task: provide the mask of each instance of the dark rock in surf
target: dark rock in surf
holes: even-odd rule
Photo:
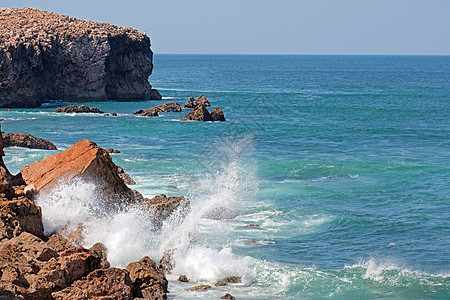
[[[16,133],[2,133],[3,142],[5,147],[21,147],[33,149],[52,150],[57,150],[57,147],[51,142],[45,139],[39,138],[27,133],[20,134]]]
[[[196,98],[198,99],[194,99],[194,97],[190,97],[186,103],[181,107],[184,108],[194,108],[200,104],[206,106],[211,106],[211,105],[204,94],[200,96]]]
[[[226,281],[230,283],[241,283],[241,277],[235,276],[231,276],[227,278],[226,277]]]
[[[225,295],[221,297],[221,299],[230,300],[235,300],[236,298],[230,294],[229,293],[225,294]]]
[[[103,114],[104,112],[95,107],[93,108],[88,107],[84,105],[78,105],[80,106],[74,105],[68,105],[68,106],[56,108],[55,112],[60,113],[96,113]]]
[[[203,104],[200,104],[182,118],[181,121],[213,121],[213,120],[209,112]]]
[[[117,166],[118,173],[119,177],[123,180],[125,184],[130,185],[135,185],[136,183],[124,170],[121,166]]]
[[[180,208],[187,208],[189,205],[189,200],[183,196],[173,197],[168,197],[163,194],[156,196],[151,199],[145,199],[143,204],[153,211],[157,223],[161,225],[161,222],[167,218],[171,214],[176,210]]]
[[[189,281],[186,275],[180,275],[178,279],[178,281],[183,282],[189,282]]]
[[[181,108],[179,104],[178,103],[174,101],[169,101],[171,102],[163,103],[161,104],[153,107],[146,110],[140,110],[132,114],[142,117],[153,117],[158,116],[159,113],[164,112],[181,112]]]
[[[157,266],[155,262],[148,257],[145,257],[138,262],[131,263],[125,268],[129,273],[132,282],[135,288],[135,297],[142,297],[146,299],[152,299],[159,300],[166,299],[167,295],[168,282],[163,272]]]
[[[106,148],[108,149],[105,149],[107,153],[112,154],[117,154],[122,153],[118,150],[117,150],[110,148]]]
[[[188,291],[206,291],[206,290],[211,288],[211,286],[209,285],[199,285],[188,289]]]
[[[219,108],[217,108],[210,112],[210,116],[211,115],[213,121],[217,121],[222,122],[226,121],[223,111]]]

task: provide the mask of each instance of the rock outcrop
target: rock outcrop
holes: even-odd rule
[[[143,117],[151,117],[158,116],[158,113],[163,112],[181,112],[181,108],[179,104],[178,103],[174,101],[169,101],[171,102],[163,103],[161,104],[153,107],[146,110],[140,110],[132,114]]]
[[[222,122],[226,121],[223,111],[219,108],[217,108],[210,112],[210,116],[211,115],[213,121],[218,121]]]
[[[195,100],[194,97],[190,97],[186,103],[181,107],[183,108],[194,108],[199,105],[201,104],[205,106],[211,106],[205,95],[202,95],[196,98]]]
[[[55,112],[60,113],[98,113],[103,114],[104,112],[95,107],[93,108],[88,107],[84,105],[78,105],[80,106],[74,105],[68,105],[68,106],[56,108]]]
[[[21,171],[22,177],[26,185],[34,185],[38,192],[49,192],[57,183],[64,182],[68,182],[74,178],[82,178],[96,183],[98,189],[105,204],[115,205],[124,202],[130,203],[143,200],[143,197],[136,191],[129,189],[118,173],[118,168],[113,162],[109,154],[103,149],[97,146],[94,142],[87,140],[81,140],[63,152],[52,155],[25,167]]]
[[[145,205],[150,209],[151,209],[154,215],[154,219],[155,223],[160,224],[164,220],[171,214],[176,210],[181,207],[187,208],[189,204],[189,200],[187,200],[184,196],[174,197],[168,197],[163,194],[156,196],[151,199],[147,199],[142,203]]]
[[[136,292],[135,295],[137,297],[142,297],[146,299],[150,299],[161,300],[167,298],[167,294],[168,282],[164,274],[157,266],[155,262],[148,257],[144,257],[143,259],[138,262],[130,263],[126,268],[135,287]]]
[[[129,27],[120,27],[109,24],[81,20],[71,17],[30,8],[0,8],[0,107],[38,107],[44,102],[54,99],[73,101],[138,100],[161,99],[161,95],[152,88],[148,80],[153,68],[153,54],[151,50],[149,37]]]
[[[51,142],[45,139],[39,138],[27,133],[20,134],[16,133],[2,133],[3,143],[4,147],[23,147],[33,149],[53,150],[57,150],[57,147]]]
[[[197,106],[182,118],[181,121],[213,121],[213,120],[209,112],[204,105],[201,104]]]

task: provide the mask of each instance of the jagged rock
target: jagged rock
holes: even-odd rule
[[[93,108],[88,107],[84,105],[78,105],[80,106],[74,105],[68,105],[68,106],[56,108],[55,112],[60,113],[98,113],[103,114],[104,112],[95,107]]]
[[[110,269],[99,269],[92,272],[84,278],[74,282],[71,286],[56,292],[52,293],[52,297],[56,300],[67,300],[65,299],[77,300],[100,299],[129,300],[133,300],[132,289],[133,289],[131,281],[127,271],[116,268],[112,268]]]
[[[105,149],[107,153],[111,153],[110,154],[112,153],[117,154],[122,153],[118,150],[113,149],[111,148],[107,148],[109,149]]]
[[[16,133],[2,133],[3,143],[4,147],[23,147],[33,149],[53,150],[57,150],[57,147],[51,142],[45,139],[39,138],[27,133],[20,134]]]
[[[226,277],[226,281],[230,283],[240,283],[241,281],[241,277],[235,276],[231,276],[227,278]]]
[[[117,113],[113,112],[114,113],[107,113],[103,115],[105,116],[117,116]]]
[[[129,203],[143,200],[142,195],[136,191],[130,190],[118,174],[117,167],[113,162],[109,154],[103,149],[97,146],[94,142],[87,140],[81,140],[63,152],[50,156],[38,162],[28,165],[21,170],[22,177],[27,185],[33,184],[40,193],[45,192],[49,192],[58,182],[67,182],[74,178],[82,178],[94,182],[102,193],[101,197],[107,205],[115,205],[121,202],[127,202]]]
[[[174,101],[169,101],[171,102],[163,103],[161,104],[153,107],[146,110],[140,110],[132,114],[143,117],[151,117],[158,116],[158,113],[163,112],[181,112],[181,108],[179,104],[178,103]]]
[[[110,267],[110,263],[107,260],[107,249],[104,244],[101,243],[97,243],[92,246],[92,247],[88,249],[90,253],[92,253],[100,257],[101,261],[100,266],[101,264],[101,268],[106,269]]]
[[[204,291],[212,287],[209,285],[199,285],[188,289],[188,291]]]
[[[159,300],[166,299],[167,293],[168,282],[164,274],[157,266],[155,262],[148,257],[145,257],[139,261],[129,264],[126,268],[130,275],[131,280],[136,288],[136,292],[135,297],[143,297],[147,299],[152,299]]]
[[[186,275],[180,275],[178,279],[178,281],[183,282],[189,282],[189,281]]]
[[[219,281],[216,283],[215,284],[216,287],[223,286],[227,286],[228,284],[228,283],[223,281]]]
[[[119,177],[123,180],[125,184],[130,185],[135,185],[136,183],[123,169],[122,167],[118,166],[117,165],[118,173]]]
[[[229,293],[225,294],[225,295],[221,297],[221,299],[230,300],[235,300],[236,298],[230,294]]]
[[[209,112],[203,104],[201,104],[197,106],[182,118],[181,121],[213,121],[213,120]]]
[[[28,232],[38,237],[44,237],[44,230],[42,222],[42,216],[40,207],[36,206],[34,202],[23,196],[9,200],[4,198],[0,200],[0,240],[5,239],[9,239],[20,234],[22,232]]]
[[[155,218],[156,223],[160,223],[181,206],[187,207],[189,205],[189,201],[184,196],[174,197],[168,197],[163,194],[156,196],[151,199],[145,199],[144,204],[153,211]]]
[[[44,241],[30,233],[26,232],[22,232],[19,236],[14,237],[9,240],[5,240],[0,243],[1,247],[7,245],[11,245],[16,248],[23,253],[27,253],[31,258],[42,262],[46,262],[52,258],[58,257],[58,253],[46,243]]]
[[[190,97],[186,103],[181,107],[183,108],[194,108],[199,105],[201,104],[205,106],[211,106],[205,95],[201,95],[196,99],[193,98],[195,97]]]
[[[213,121],[218,121],[222,122],[226,121],[223,111],[219,108],[217,108],[210,112],[211,118],[212,116]]]
[[[85,21],[62,15],[30,8],[0,8],[0,107],[38,107],[42,103],[52,99],[72,101],[136,100],[161,99],[161,95],[151,87],[148,78],[153,68],[149,37],[129,27],[118,27],[110,24]]]
[[[68,240],[62,236],[58,234],[52,234],[48,239],[46,243],[47,243],[47,245],[59,253],[60,252],[61,252],[72,247],[72,243]]]

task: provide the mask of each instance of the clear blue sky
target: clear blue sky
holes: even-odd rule
[[[90,20],[109,22],[117,25],[130,26],[147,33],[152,39],[152,49],[157,53],[191,53],[298,54],[450,54],[450,0],[262,0],[127,0],[123,1],[89,0],[68,1],[62,0],[2,0],[0,5],[8,7],[21,7],[28,6]]]

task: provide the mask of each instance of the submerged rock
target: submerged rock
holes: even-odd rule
[[[209,112],[203,104],[200,104],[182,118],[181,121],[213,121],[213,120]]]
[[[207,106],[211,106],[211,105],[204,94],[200,96],[196,98],[198,99],[194,99],[194,97],[190,97],[186,103],[181,107],[183,108],[193,108],[201,104],[202,105]]]
[[[44,102],[54,99],[72,101],[137,100],[161,99],[161,95],[152,88],[148,80],[153,68],[153,54],[151,50],[149,37],[129,27],[120,27],[109,24],[80,20],[72,17],[30,8],[0,8],[0,59],[2,63],[0,81],[0,107],[38,107]]]
[[[135,293],[135,297],[142,297],[146,299],[150,299],[161,300],[167,298],[167,294],[168,282],[164,274],[157,266],[155,262],[148,257],[145,257],[139,261],[129,264],[126,268],[130,275],[131,280],[133,283],[137,292]]]
[[[54,150],[58,150],[56,146],[51,142],[45,139],[39,138],[27,133],[20,134],[16,133],[2,133],[3,143],[4,147],[23,147],[33,149]]]
[[[163,112],[181,112],[181,108],[179,104],[178,103],[174,101],[169,101],[171,102],[163,103],[161,104],[153,107],[146,110],[140,110],[132,114],[143,117],[153,117],[158,116],[158,113]]]
[[[95,107],[93,108],[88,107],[84,105],[78,105],[80,106],[74,105],[68,105],[68,106],[56,108],[55,112],[60,113],[96,113],[103,114],[104,112]]]
[[[22,177],[27,185],[33,184],[40,193],[45,192],[49,192],[58,183],[68,182],[74,178],[81,178],[95,183],[101,192],[102,191],[101,197],[106,204],[113,205],[123,202],[131,203],[144,200],[142,195],[136,191],[130,189],[119,175],[117,166],[113,163],[109,154],[103,149],[97,146],[94,142],[87,140],[81,140],[63,152],[50,156],[27,166],[21,170]]]

